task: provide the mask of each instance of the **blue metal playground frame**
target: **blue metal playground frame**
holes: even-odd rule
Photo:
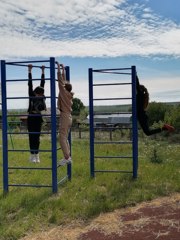
[[[47,187],[52,188],[52,192],[55,193],[58,191],[58,185],[66,179],[71,180],[71,165],[67,165],[67,175],[60,180],[58,180],[57,171],[58,167],[57,162],[57,151],[61,148],[57,148],[57,139],[56,118],[57,120],[56,111],[57,107],[56,106],[56,93],[55,62],[55,58],[51,57],[49,60],[33,61],[11,62],[6,62],[5,60],[1,60],[1,80],[2,102],[2,138],[3,148],[2,152],[3,162],[3,189],[5,193],[9,191],[9,186],[14,187],[12,186],[21,187]],[[51,132],[41,132],[41,134],[51,134],[51,149],[45,150],[38,150],[41,152],[50,152],[52,157],[52,166],[47,168],[43,167],[13,167],[9,166],[8,159],[8,153],[13,151],[16,152],[29,152],[29,149],[8,149],[8,134],[13,134],[8,131],[8,124],[7,101],[9,99],[28,99],[28,97],[7,97],[7,90],[6,86],[7,82],[18,81],[28,81],[28,79],[20,79],[14,80],[10,79],[6,79],[6,65],[12,65],[22,67],[27,67],[29,63],[34,64],[43,63],[44,65],[46,64],[45,68],[48,68],[50,71],[50,78],[45,79],[50,81],[50,96],[46,96],[46,98],[50,98],[51,115],[45,114],[41,116],[51,116]],[[39,185],[27,184],[13,184],[9,183],[9,169],[32,170],[46,170],[51,171],[52,175],[52,183],[48,185],[43,184]],[[70,69],[67,65],[66,70],[66,79],[70,82]],[[14,134],[28,134],[28,132],[20,132],[22,133],[12,133]],[[71,146],[71,134],[69,134],[70,148]],[[41,68],[39,66],[33,65],[33,67]],[[24,116],[28,116],[25,113]]]
[[[90,174],[94,179],[96,171],[97,172],[112,172],[116,173],[120,172],[127,173],[132,173],[133,177],[133,178],[137,178],[138,166],[138,131],[137,126],[136,103],[136,68],[137,67],[133,66],[130,68],[106,69],[95,69],[89,68],[89,100],[90,134]],[[132,141],[130,142],[100,142],[95,141],[95,136],[94,115],[94,101],[109,100],[107,101],[114,100],[124,100],[126,99],[131,99],[132,105]],[[94,88],[98,86],[123,85],[128,85],[126,84],[130,84],[132,85],[131,90],[131,98],[94,98],[93,93]],[[95,144],[127,144],[132,143],[132,156],[118,156],[114,157],[98,156],[95,155]],[[132,170],[128,171],[120,170],[100,170],[95,169],[95,159],[97,158],[132,158]],[[131,83],[122,82],[116,83],[112,83],[104,84],[106,83],[95,84],[93,77],[94,72],[95,73],[100,73],[119,74],[130,75],[131,77]]]

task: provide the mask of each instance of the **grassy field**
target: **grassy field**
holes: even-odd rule
[[[2,186],[2,160],[0,164],[0,240],[14,240],[22,237],[28,232],[44,231],[53,226],[66,224],[73,220],[78,220],[85,221],[96,216],[101,213],[128,206],[132,206],[140,202],[153,199],[160,196],[167,196],[175,192],[180,192],[180,144],[167,142],[166,137],[161,140],[154,140],[150,138],[143,138],[139,143],[139,167],[137,180],[132,179],[132,175],[123,173],[97,173],[95,179],[90,179],[89,160],[89,141],[81,139],[73,139],[72,150],[73,159],[72,174],[72,181],[65,182],[59,186],[58,194],[53,194],[50,188],[20,188],[10,187],[10,191],[7,195],[3,195]],[[9,182],[16,183],[51,184],[51,175],[48,171],[16,170],[9,170]],[[108,160],[97,159],[96,164],[96,168],[105,169],[122,170],[132,170],[131,160],[112,159]],[[96,152],[108,155],[131,154],[131,145],[124,146],[102,145],[97,147]],[[34,165],[28,162],[29,153],[11,153],[9,157],[9,164],[12,166],[28,166],[33,167]],[[28,148],[27,140],[22,136],[13,139],[15,148]],[[51,165],[51,157],[49,153],[41,153],[41,163],[37,166],[46,167]],[[50,139],[44,136],[41,140],[41,149],[49,149],[50,143]],[[66,172],[66,167],[58,168],[58,178],[63,177]],[[57,158],[62,156],[60,151]],[[9,142],[11,148],[11,143]]]

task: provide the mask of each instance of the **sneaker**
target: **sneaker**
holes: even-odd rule
[[[61,159],[58,165],[61,166],[63,166],[67,164],[67,160],[65,159]]]
[[[162,129],[165,130],[170,131],[168,132],[173,132],[175,129],[173,126],[166,124],[165,123]]]
[[[35,154],[31,154],[29,160],[30,162],[35,163],[36,163],[36,158]]]
[[[71,164],[72,162],[72,160],[70,156],[68,159],[63,159],[59,162],[59,166],[63,166],[67,164]]]
[[[66,160],[67,164],[72,164],[72,158],[70,157],[67,159]]]
[[[40,163],[40,161],[39,154],[35,154],[36,163]]]

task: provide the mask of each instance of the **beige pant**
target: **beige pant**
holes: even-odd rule
[[[70,148],[68,140],[68,136],[70,129],[72,125],[72,116],[66,113],[61,112],[59,122],[59,141],[64,157],[64,158],[68,159],[70,155]]]

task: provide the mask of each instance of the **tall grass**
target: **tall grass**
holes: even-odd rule
[[[94,179],[90,179],[89,160],[89,140],[73,139],[72,150],[73,161],[72,170],[72,181],[68,181],[59,186],[58,194],[52,194],[51,189],[41,188],[10,188],[8,195],[3,195],[2,186],[1,181],[0,200],[0,240],[16,240],[23,236],[28,232],[33,232],[47,230],[47,228],[68,223],[73,220],[79,220],[83,221],[96,216],[101,213],[111,211],[118,208],[134,205],[139,202],[152,199],[161,196],[169,195],[172,193],[180,191],[179,171],[180,163],[180,144],[169,144],[165,141],[158,142],[149,138],[139,142],[139,164],[138,177],[136,180],[132,179],[132,174],[114,173],[97,173]],[[9,175],[9,181],[13,183],[31,183],[46,184],[51,183],[51,176],[50,172],[44,171],[10,170]],[[97,159],[95,165],[96,169],[131,170],[132,166],[131,160],[113,159]],[[96,150],[97,154],[106,155],[120,155],[131,154],[131,146],[98,145]],[[9,164],[15,166],[33,166],[28,161],[28,153],[11,153]],[[41,153],[41,162],[39,166],[50,166],[51,162],[51,157],[49,153]],[[15,147],[27,148],[27,142],[22,136],[14,140]],[[153,150],[156,147],[158,155],[164,160],[160,163],[152,162]],[[41,141],[41,148],[49,148],[50,143],[50,139],[44,136]],[[58,168],[58,177],[61,178],[66,172],[66,167]],[[0,168],[1,180],[2,178],[2,162]],[[57,158],[61,157],[60,151]]]

